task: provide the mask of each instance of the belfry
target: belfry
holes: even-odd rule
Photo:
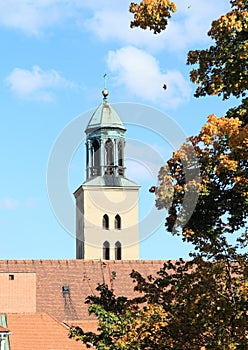
[[[139,186],[125,177],[125,159],[124,155],[125,143],[125,135],[126,129],[118,114],[108,101],[108,90],[104,89],[102,92],[103,96],[103,101],[93,114],[85,130],[86,136],[86,180],[74,193],[76,200],[76,259],[130,260],[135,260],[139,258],[138,202],[138,198]]]

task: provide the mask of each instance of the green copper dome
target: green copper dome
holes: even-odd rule
[[[87,134],[95,130],[102,128],[116,128],[124,130],[126,130],[118,114],[112,106],[108,103],[107,98],[108,94],[108,90],[104,89],[102,92],[104,98],[102,103],[96,110],[93,114],[89,122],[85,131]]]

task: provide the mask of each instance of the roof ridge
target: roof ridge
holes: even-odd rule
[[[49,313],[45,313],[45,315],[52,319],[54,321],[58,324],[65,328],[68,328],[66,327],[65,326],[62,321],[60,321],[54,316]]]
[[[7,328],[1,325],[0,326],[0,333],[6,333],[11,331]]]

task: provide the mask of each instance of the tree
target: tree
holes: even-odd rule
[[[131,23],[131,28],[138,27],[145,29],[150,28],[150,30],[153,30],[154,34],[160,33],[161,31],[166,29],[168,23],[168,19],[171,18],[171,13],[176,12],[176,6],[174,2],[169,0],[144,0],[139,4],[131,2],[130,7],[130,12],[134,14],[134,19]]]
[[[72,329],[72,335],[86,343],[91,343],[99,349],[125,349],[222,350],[243,350],[247,348],[248,340],[248,256],[245,250],[248,241],[247,224],[248,202],[248,103],[247,94],[248,0],[230,0],[232,10],[214,22],[208,34],[216,42],[209,49],[189,51],[187,64],[198,64],[198,68],[191,71],[189,78],[198,85],[194,96],[218,95],[226,99],[232,96],[244,98],[237,107],[230,109],[224,117],[218,118],[214,115],[209,116],[199,135],[190,137],[185,143],[159,171],[159,183],[155,191],[157,208],[167,208],[166,229],[173,234],[181,235],[183,240],[190,241],[196,249],[191,255],[191,260],[186,262],[181,259],[175,262],[167,261],[155,277],[149,276],[147,278],[134,271],[130,274],[135,283],[135,291],[140,292],[139,296],[131,300],[124,297],[117,297],[104,285],[97,286],[101,296],[87,298],[90,304],[89,312],[97,316],[99,323],[99,334],[85,333],[79,328]],[[155,34],[165,29],[172,12],[176,10],[174,2],[163,0],[144,0],[139,4],[131,3],[130,10],[135,16],[131,26],[139,26],[143,29],[150,28]],[[192,202],[197,193],[198,199],[192,213]]]
[[[230,0],[232,10],[214,21],[211,28],[208,33],[215,43],[205,50],[194,50],[189,52],[187,63],[192,65],[197,63],[200,66],[196,69],[193,69],[190,74],[191,81],[198,85],[195,94],[196,97],[208,95],[214,95],[223,96],[223,99],[227,99],[232,95],[236,97],[246,97],[248,85],[248,42],[247,38],[248,24],[248,0]]]
[[[85,301],[90,304],[89,309],[89,313],[97,316],[99,322],[98,333],[84,332],[80,327],[74,327],[71,331],[71,336],[77,340],[81,340],[90,347],[90,343],[99,350],[119,350],[124,349],[133,350],[154,348],[154,344],[159,349],[162,345],[161,340],[158,336],[158,332],[162,332],[163,327],[167,324],[165,320],[166,314],[161,305],[149,304],[142,308],[138,307],[136,302],[129,300],[124,297],[116,297],[112,291],[108,289],[107,285],[102,284],[96,288],[100,293],[100,297],[91,296]]]
[[[164,208],[168,209],[166,224],[168,231],[174,234],[182,234],[185,240],[192,242],[198,250],[212,258],[227,246],[228,237],[243,228],[243,237],[246,233],[245,228],[247,223],[248,201],[248,125],[242,126],[242,122],[237,118],[218,117],[211,115],[198,136],[190,137],[187,143],[174,153],[172,158],[167,162],[167,166],[161,168],[159,174],[159,185],[156,191],[156,204],[159,209]],[[181,218],[187,213],[187,207],[190,203],[184,201],[185,195],[191,195],[195,188],[198,192],[198,199],[193,213],[182,229],[181,225]],[[195,184],[195,177],[190,181],[186,181],[185,174],[191,166],[199,168],[201,182]],[[197,165],[191,161],[192,147],[198,160]],[[168,183],[172,184],[173,194],[171,200],[171,192],[166,191]]]
[[[82,341],[90,347],[92,346],[100,350],[124,350],[157,349],[192,350],[207,349],[216,350],[237,349],[242,350],[246,349],[248,332],[247,334],[248,272],[245,262],[241,265],[237,266],[223,262],[215,263],[203,260],[199,257],[185,263],[182,259],[175,262],[167,261],[154,279],[151,275],[147,279],[134,271],[130,274],[136,283],[135,291],[140,292],[142,296],[131,300],[121,297],[116,297],[112,291],[105,285],[99,285],[97,289],[101,292],[99,297],[90,296],[86,302],[90,303],[89,312],[97,317],[99,324],[97,333],[85,332],[79,327],[71,328],[71,336],[78,340]]]
[[[167,325],[163,329],[163,333],[158,335],[161,339],[162,349],[174,349],[178,350],[195,349],[244,349],[247,344],[247,271],[244,265],[236,270],[234,266],[227,267],[226,262],[212,264],[214,263],[202,260],[199,256],[193,260],[188,262],[181,260],[174,262],[168,261],[160,270],[157,277],[146,280],[137,272],[132,272],[132,277],[136,279],[137,283],[136,290],[143,293],[144,297],[143,301],[162,306],[166,316]]]
[[[186,144],[181,147],[160,171],[159,176],[159,185],[156,192],[158,209],[165,208],[170,211],[166,221],[167,229],[174,234],[180,232],[180,224],[185,223],[189,210],[190,200],[184,200],[187,195],[191,198],[190,193],[198,192],[199,196],[197,204],[192,216],[183,229],[184,238],[194,243],[198,249],[205,250],[215,243],[218,247],[222,247],[227,234],[232,234],[241,228],[245,228],[248,209],[247,203],[248,187],[247,164],[248,160],[247,145],[248,131],[247,127],[248,113],[248,101],[246,97],[248,84],[248,0],[230,0],[231,10],[213,22],[208,34],[214,42],[208,49],[190,51],[188,55],[187,64],[193,65],[198,64],[198,68],[194,69],[190,72],[190,80],[198,85],[194,96],[219,95],[226,99],[232,96],[244,98],[239,106],[228,111],[226,117],[218,118],[213,115],[208,117],[208,122],[203,127],[199,135],[189,138]],[[173,2],[164,0],[144,0],[139,4],[130,3],[130,11],[134,13],[134,21],[130,24],[143,28],[149,28],[157,33],[166,28],[161,25],[171,16],[171,12],[176,10],[176,6]],[[194,180],[196,176],[192,172],[192,168],[200,170],[201,184]],[[193,178],[186,181],[186,175]]]
[[[171,233],[178,233],[178,227],[175,227],[181,212],[188,211],[183,202],[184,195],[193,190],[185,180],[185,172],[192,164],[187,149],[193,148],[197,158],[201,181],[198,201],[192,216],[182,230],[185,239],[191,241],[202,251],[212,248],[214,254],[216,254],[216,248],[221,249],[223,245],[227,247],[226,237],[243,228],[243,237],[239,242],[243,242],[246,232],[248,208],[248,153],[247,149],[248,133],[247,121],[248,117],[248,99],[244,98],[239,106],[228,111],[226,117],[209,116],[208,121],[203,127],[198,136],[190,137],[180,150],[174,153],[172,158],[167,162],[167,167],[160,170],[159,177],[160,182],[157,191],[157,205],[159,209],[165,207],[170,210],[165,224]],[[215,42],[209,49],[189,51],[187,64],[199,64],[198,68],[191,71],[190,76],[192,81],[198,84],[195,95],[197,97],[216,94],[222,95],[225,100],[232,95],[236,97],[246,97],[248,84],[248,71],[247,67],[248,49],[248,1],[230,0],[232,10],[212,23],[212,27],[208,33]],[[168,194],[163,191],[169,180],[173,185],[173,196],[172,205],[168,208]]]

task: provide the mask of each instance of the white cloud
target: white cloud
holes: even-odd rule
[[[84,27],[94,32],[101,38],[108,38],[116,32],[117,28],[122,30],[122,39],[128,30],[130,14],[129,13],[129,0],[106,0],[102,2],[99,10],[99,0],[38,0],[0,0],[0,24],[6,27],[18,29],[28,34],[37,36],[41,35],[45,28],[53,26],[58,26],[68,20],[77,25],[79,24]],[[116,39],[119,39],[118,34]]]
[[[178,10],[169,21],[168,29],[160,35],[153,35],[150,30],[130,29],[130,22],[133,18],[129,11],[130,0],[104,0],[99,6],[99,0],[4,0],[0,0],[0,25],[21,30],[30,35],[40,35],[48,27],[54,27],[59,26],[69,20],[76,25],[81,25],[86,30],[92,33],[99,39],[103,41],[115,41],[122,45],[135,45],[149,49],[185,49],[207,41],[206,33],[210,26],[211,21],[227,11],[230,7],[229,3],[225,1],[208,0],[176,0]]]
[[[0,199],[0,210],[13,210],[17,209],[17,208],[19,205],[19,201],[15,199],[9,197],[5,197],[5,198]]]
[[[112,8],[107,5],[103,4],[100,10],[94,9],[94,15],[84,22],[85,28],[95,34],[101,41],[108,41],[113,40],[123,45],[136,45],[145,48],[155,50],[161,49],[180,50],[187,49],[198,44],[206,43],[208,39],[206,34],[210,27],[212,20],[218,18],[220,14],[225,13],[229,8],[229,4],[223,1],[216,3],[216,0],[192,0],[188,1],[182,0],[176,0],[177,11],[169,21],[169,25],[165,31],[158,35],[154,35],[149,29],[145,30],[139,29],[130,29],[130,22],[133,16],[128,12],[129,2],[125,0],[126,8],[120,7],[120,2],[118,7]]]
[[[53,70],[44,71],[38,66],[33,66],[31,70],[27,70],[19,68],[15,68],[11,73],[6,79],[6,83],[14,93],[21,97],[28,99],[50,102],[53,101],[54,97],[51,89],[63,87],[71,87],[76,86],[71,82],[65,80],[57,71]]]
[[[21,30],[27,34],[39,36],[46,27],[56,26],[65,21],[71,18],[75,23],[75,19],[79,16],[79,11],[83,6],[81,1],[77,0],[6,0],[0,0],[0,23],[4,26]]]
[[[99,10],[94,13],[92,17],[86,20],[83,25],[86,30],[92,32],[96,36],[102,41],[114,41],[122,44],[123,45],[135,45],[148,48],[152,50],[157,50],[162,49],[165,45],[164,38],[163,40],[164,34],[160,35],[153,35],[151,31],[147,30],[146,31],[135,28],[133,29],[130,28],[130,23],[132,19],[132,15],[128,11],[128,5],[126,10],[113,9]]]
[[[144,51],[131,46],[128,46],[115,51],[110,51],[107,60],[109,70],[116,74],[116,82],[120,85],[125,85],[129,93],[133,94],[146,100],[151,102],[155,102],[168,107],[166,108],[173,108],[189,100],[191,91],[189,84],[179,71],[173,70],[163,73],[160,68],[159,63],[153,56]],[[164,82],[168,87],[165,91],[163,87]]]
[[[53,5],[54,1],[44,1],[43,7],[38,0],[36,5],[34,1],[22,0],[23,1],[14,0],[10,0],[6,1],[2,0],[0,2],[0,20],[2,25],[9,27],[20,29],[29,34],[38,35],[43,27],[48,25],[52,23],[56,23],[56,11],[52,10]],[[49,4],[51,11],[47,11],[47,15],[45,16],[44,12]]]

